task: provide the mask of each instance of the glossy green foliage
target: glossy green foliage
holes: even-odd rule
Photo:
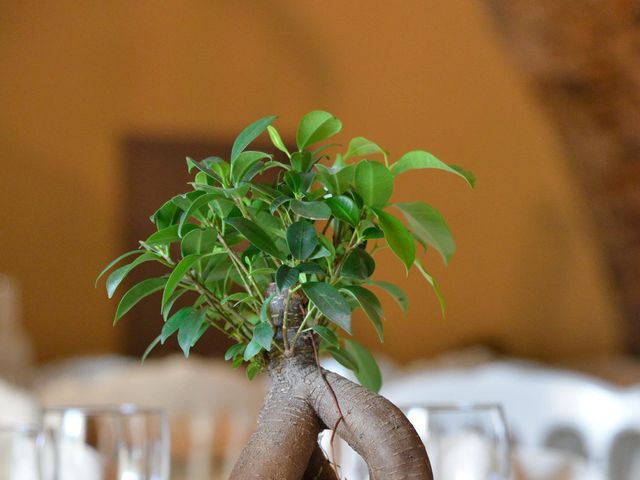
[[[455,242],[443,217],[434,207],[421,201],[390,204],[397,176],[410,170],[440,170],[461,177],[473,187],[474,176],[460,167],[446,164],[422,150],[407,153],[394,163],[386,149],[363,137],[352,138],[345,150],[330,140],[341,131],[342,121],[326,111],[312,111],[302,118],[295,133],[296,151],[289,148],[273,124],[276,116],[263,117],[242,130],[232,145],[229,159],[213,156],[200,160],[187,158],[187,167],[193,176],[190,190],[167,200],[150,218],[156,230],[135,250],[118,257],[101,272],[98,279],[106,275],[107,296],[112,297],[135,268],[150,261],[164,265],[166,274],[139,282],[123,294],[116,311],[116,322],[145,297],[162,291],[160,311],[163,324],[160,334],[145,352],[145,357],[158,345],[175,338],[186,356],[205,332],[212,329],[235,340],[225,357],[235,368],[247,362],[247,376],[252,379],[274,357],[294,348],[284,340],[271,316],[270,305],[276,294],[290,300],[292,294],[306,296],[302,325],[296,325],[295,338],[315,338],[321,350],[355,372],[362,384],[376,391],[380,386],[380,373],[371,354],[351,337],[353,311],[361,308],[382,341],[384,337],[384,312],[376,292],[386,292],[406,311],[409,300],[399,287],[376,278],[375,253],[388,246],[408,270],[415,266],[434,290],[444,311],[444,302],[437,281],[427,272],[418,256],[415,244],[436,249],[447,263],[455,251]],[[274,151],[252,151],[251,144],[261,135],[270,140]],[[191,298],[190,306],[174,311],[174,305],[181,298]],[[272,183],[263,183],[267,170],[272,170]]]

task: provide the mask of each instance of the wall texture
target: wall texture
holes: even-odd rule
[[[381,349],[403,361],[482,340],[515,354],[548,359],[571,355],[610,352],[619,348],[618,318],[588,221],[556,140],[476,3],[471,0],[409,1],[384,6],[365,1],[308,3],[289,1],[236,2],[192,0],[184,2],[124,1],[78,3],[68,1],[0,3],[0,162],[0,269],[20,280],[25,293],[24,320],[42,360],[73,354],[117,350],[122,331],[109,326],[115,304],[107,302],[101,289],[93,289],[93,279],[102,266],[126,246],[120,244],[119,220],[122,170],[119,147],[123,136],[132,133],[206,137],[230,136],[257,117],[276,112],[281,131],[293,130],[298,117],[310,109],[327,109],[344,120],[344,137],[362,135],[376,140],[395,155],[420,147],[476,172],[478,188],[471,192],[460,180],[436,173],[405,176],[393,197],[398,201],[419,198],[440,207],[457,237],[459,250],[447,269],[434,254],[426,255],[433,274],[440,280],[449,305],[447,319],[440,319],[436,300],[414,271],[407,278],[387,255],[379,259],[379,277],[398,282],[408,291],[412,308],[405,317],[388,301],[387,340]],[[376,336],[363,319],[356,322],[356,335],[373,345]]]

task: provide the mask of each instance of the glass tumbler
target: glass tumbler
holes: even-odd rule
[[[52,407],[44,409],[42,421],[44,426],[52,431],[56,461],[56,473],[55,480],[168,480],[170,467],[170,448],[169,429],[166,415],[159,409],[142,408],[130,405],[99,407]]]
[[[482,405],[475,404],[461,405],[414,405],[401,408],[415,428],[424,443],[430,458],[435,478],[442,480],[507,480],[511,478],[511,458],[508,431],[502,409],[499,405],[492,404]]]
[[[0,480],[53,480],[55,471],[53,448],[50,434],[35,426],[0,426]]]

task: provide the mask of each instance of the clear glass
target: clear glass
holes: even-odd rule
[[[507,480],[511,478],[511,458],[508,431],[502,409],[497,405],[462,405],[407,406],[402,409],[420,436],[424,443],[430,458],[435,478],[442,480]]]
[[[401,408],[417,431],[426,448],[437,480],[511,480],[511,461],[508,431],[502,410],[498,405],[410,405]],[[334,455],[342,476],[351,480],[364,480],[369,478],[366,464],[346,443],[336,437],[334,448],[330,446],[330,431],[324,431],[320,438],[321,446],[333,459]]]
[[[160,409],[149,409],[128,405],[109,407],[57,407],[44,409],[42,421],[44,426],[52,431],[57,462],[57,467],[55,480],[168,480],[170,467],[170,450],[169,429],[166,415]]]
[[[0,426],[0,480],[53,480],[55,470],[52,448],[51,436],[37,427],[31,426],[18,426],[4,427]]]

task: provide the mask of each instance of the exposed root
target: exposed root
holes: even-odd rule
[[[401,411],[385,398],[358,385],[332,372],[325,371],[325,376],[343,407],[344,418],[337,430],[337,434],[347,442],[366,462],[369,468],[371,480],[384,480],[409,479],[432,480],[433,476],[428,458],[423,444],[408,420]],[[324,389],[312,390],[310,398],[314,409],[325,424],[334,424],[338,417],[331,400]]]
[[[338,478],[317,445],[317,436],[325,425],[337,425],[335,431],[367,462],[372,480],[396,480],[403,479],[432,480],[433,476],[425,449],[417,434],[402,412],[386,399],[334,373],[319,369],[310,351],[308,355],[278,359],[270,368],[272,384],[259,418],[258,428],[243,451],[231,475],[231,480],[259,479],[296,480],[314,478],[330,480]]]
[[[260,414],[257,429],[243,450],[230,476],[232,480],[260,479],[269,480],[300,480],[304,475],[313,452],[318,448],[317,438],[321,428],[320,421],[307,399],[304,371],[296,365],[295,359],[290,359],[277,368],[272,369],[272,385],[268,392]]]
[[[340,477],[318,447],[318,434],[322,429],[332,426],[331,447],[336,433],[346,441],[368,464],[371,480],[398,480],[402,479],[433,480],[430,465],[424,446],[413,428],[402,412],[383,397],[320,367],[315,340],[298,337],[295,333],[302,321],[306,298],[281,291],[272,301],[270,307],[272,324],[277,328],[276,337],[291,340],[292,350],[287,350],[284,356],[272,359],[269,370],[272,382],[259,417],[257,429],[243,450],[230,476],[231,480],[263,479],[268,480],[336,480]]]

